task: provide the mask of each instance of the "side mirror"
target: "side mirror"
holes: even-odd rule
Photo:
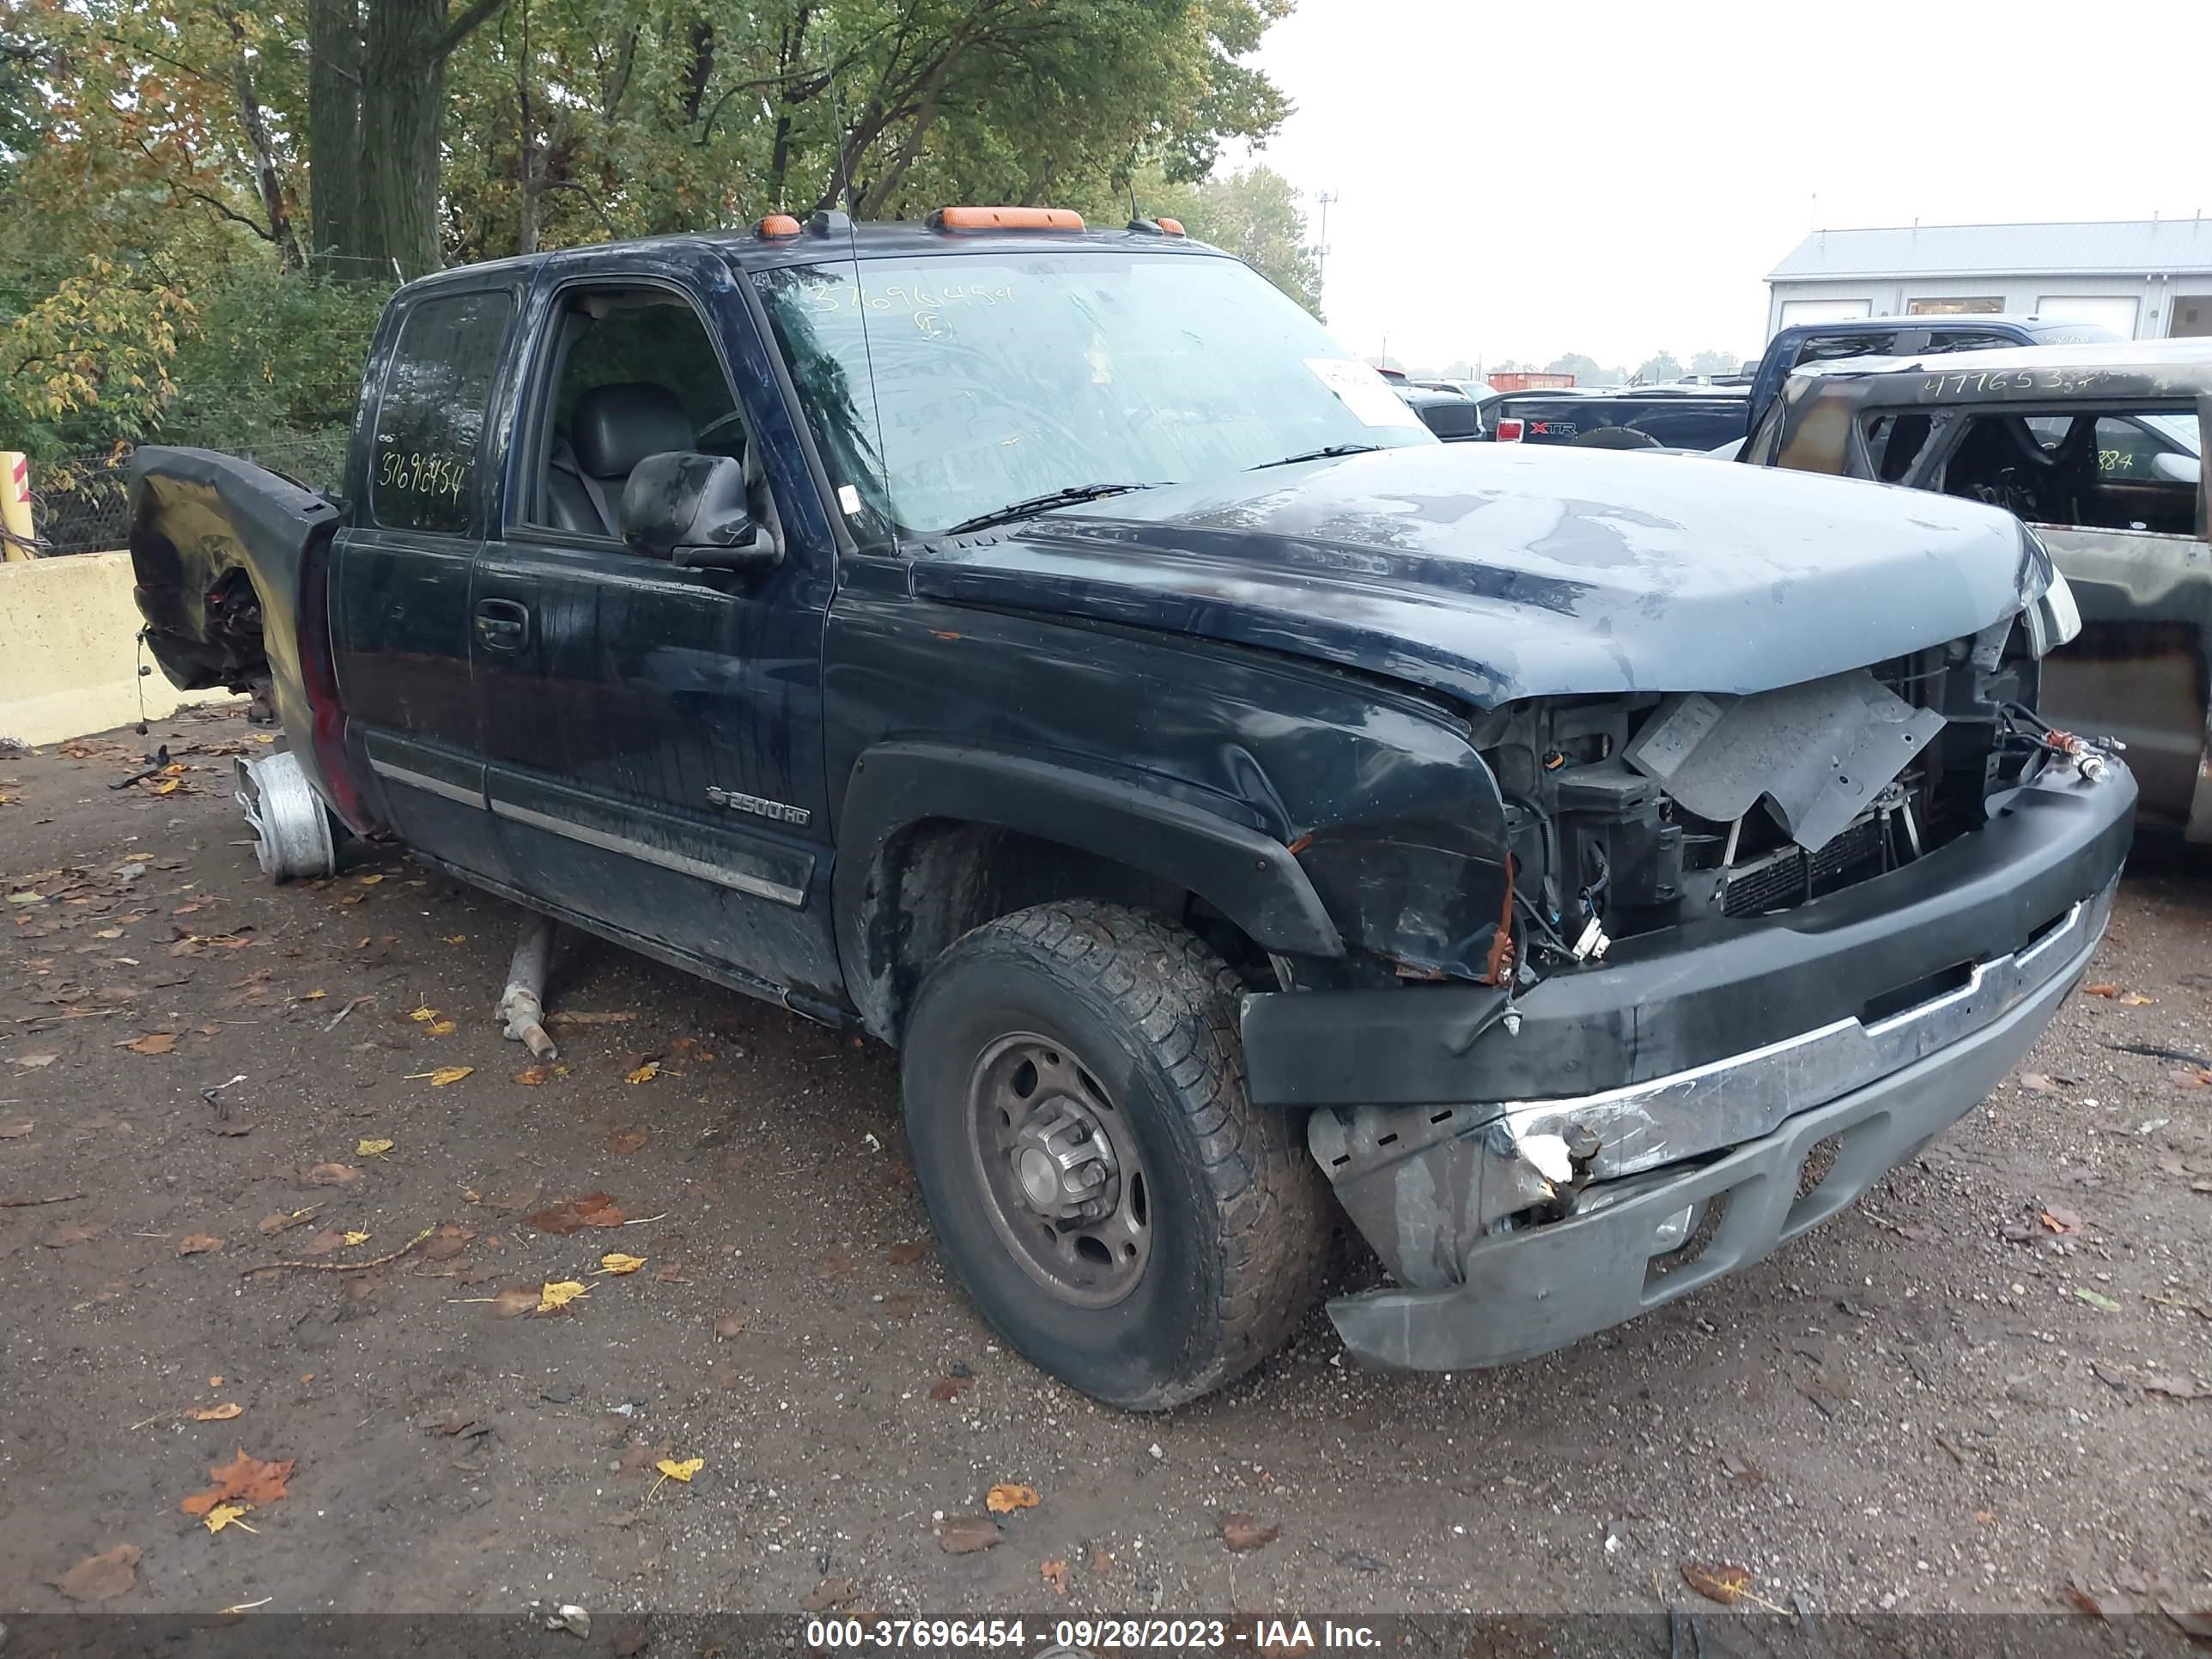
[[[623,541],[634,552],[680,567],[757,572],[773,568],[781,558],[781,547],[749,515],[743,464],[734,459],[690,452],[668,452],[645,457],[631,471],[623,489],[620,509]]]
[[[2191,485],[2197,483],[2202,464],[2197,459],[2174,451],[2161,451],[2154,457],[2153,470],[2155,476],[2161,480]]]

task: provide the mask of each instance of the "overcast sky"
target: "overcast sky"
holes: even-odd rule
[[[1902,10],[1777,3],[1615,3],[1615,0],[1304,0],[1268,33],[1258,59],[1298,108],[1261,156],[1307,195],[1330,191],[1324,306],[1332,329],[1352,350],[1418,366],[1580,352],[1631,368],[1657,349],[1755,353],[1763,343],[1766,274],[1811,228],[2176,216],[2212,210],[2212,176],[2196,135],[2212,59],[2212,6],[1927,3]]]

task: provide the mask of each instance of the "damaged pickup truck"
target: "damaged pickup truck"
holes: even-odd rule
[[[143,448],[133,461],[131,544],[152,649],[180,684],[266,687],[302,782],[345,827],[550,916],[900,1048],[910,1155],[945,1255],[991,1323],[1039,1366],[1119,1407],[1170,1407],[1239,1376],[1286,1337],[1310,1307],[1340,1206],[1389,1277],[1329,1306],[1356,1355],[1392,1367],[1468,1368],[1541,1354],[1684,1294],[1832,1215],[1977,1103],[2043,1029],[2099,940],[2130,834],[2136,787],[2122,763],[2037,717],[2039,659],[2077,626],[2068,590],[2036,536],[1995,507],[1773,470],[1674,466],[1598,452],[1438,444],[1385,383],[1245,266],[1157,222],[1102,234],[1046,210],[947,209],[927,223],[856,228],[837,215],[450,270],[401,289],[376,336],[340,501],[210,452]]]

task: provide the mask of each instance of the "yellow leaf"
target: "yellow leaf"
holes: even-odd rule
[[[452,1034],[456,1029],[456,1022],[451,1019],[440,1019],[427,1024],[426,1030],[428,1034],[435,1036],[441,1036]]]
[[[423,1073],[407,1074],[409,1080],[426,1079],[434,1086],[444,1087],[458,1082],[472,1074],[473,1066],[443,1066]]]
[[[102,939],[112,939],[123,937],[123,930],[119,927],[111,927],[94,932],[93,938]]]
[[[302,994],[298,1000],[305,1001],[325,1000],[328,994],[326,990],[316,989]]]
[[[194,1420],[204,1422],[227,1421],[242,1415],[243,1407],[236,1402],[226,1402],[213,1407],[194,1409],[189,1414]]]
[[[659,1073],[659,1062],[656,1060],[644,1063],[628,1073],[624,1081],[633,1085],[649,1082]]]
[[[440,1017],[439,1011],[422,1005],[411,1012],[410,1018],[417,1023],[427,1024],[434,1021]]]
[[[540,1315],[556,1311],[574,1300],[587,1295],[586,1286],[577,1281],[545,1282],[542,1288],[537,1310]]]
[[[1000,1483],[991,1487],[987,1496],[987,1507],[992,1513],[1006,1514],[1018,1509],[1034,1508],[1039,1504],[1039,1497],[1033,1488],[1024,1486]]]
[[[181,780],[171,778],[156,786],[153,792],[157,795],[166,796],[176,793],[180,787]]]
[[[390,1139],[362,1139],[357,1142],[356,1155],[363,1157],[380,1156],[392,1151],[395,1142]]]
[[[254,734],[254,740],[264,744],[273,744],[276,739],[273,734]]]
[[[644,1259],[618,1252],[605,1254],[600,1259],[600,1272],[615,1275],[625,1275],[635,1273],[645,1264]]]
[[[359,878],[359,884],[365,886],[371,886],[380,884],[386,878],[381,874],[366,874]]]
[[[204,1522],[210,1533],[219,1533],[226,1528],[235,1525],[250,1533],[258,1533],[258,1529],[240,1519],[251,1506],[236,1504],[225,1503],[217,1504],[211,1508],[204,1517]]]
[[[345,1245],[355,1246],[367,1242],[372,1235],[368,1232],[363,1231],[348,1231],[343,1236]]]
[[[464,934],[456,934],[444,937],[444,942],[453,945],[459,945],[466,942],[467,936]]]
[[[665,1478],[688,1484],[704,1466],[704,1457],[694,1457],[679,1462],[670,1459],[661,1459],[654,1466]]]

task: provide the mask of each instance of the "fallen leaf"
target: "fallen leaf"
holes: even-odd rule
[[[489,1299],[494,1318],[507,1319],[534,1312],[540,1300],[540,1291],[525,1286],[506,1290]]]
[[[204,1234],[187,1235],[179,1243],[178,1252],[181,1256],[221,1250],[225,1242],[217,1237]]]
[[[645,1128],[634,1127],[617,1131],[609,1136],[605,1144],[605,1150],[610,1153],[619,1156],[631,1155],[641,1150],[647,1143],[648,1136]]]
[[[301,1255],[311,1257],[325,1255],[345,1246],[347,1235],[340,1230],[325,1229],[319,1231],[301,1247]]]
[[[27,1137],[33,1132],[34,1121],[25,1119],[6,1123],[0,1123],[0,1139],[9,1139]]]
[[[2154,1374],[2144,1376],[2142,1386],[2147,1393],[2154,1393],[2180,1400],[2195,1400],[2205,1396],[2206,1392],[2190,1379]]]
[[[930,1390],[932,1399],[942,1403],[953,1401],[963,1393],[974,1385],[976,1380],[974,1376],[957,1377],[948,1376],[941,1378]]]
[[[2057,1093],[2063,1091],[2062,1085],[2053,1079],[2045,1074],[2029,1073],[2021,1074],[2018,1079],[2019,1086],[2032,1091],[2042,1093]]]
[[[2115,1299],[2087,1287],[2076,1287],[2073,1292],[2076,1298],[2102,1311],[2115,1313],[2121,1310],[2121,1304]]]
[[[27,1054],[12,1057],[11,1063],[26,1070],[43,1069],[54,1064],[59,1056],[55,1053]]]
[[[265,1236],[273,1236],[292,1228],[306,1224],[313,1218],[313,1211],[309,1208],[287,1212],[274,1212],[264,1218],[258,1224],[258,1231]]]
[[[734,1312],[722,1316],[715,1322],[714,1334],[718,1340],[727,1340],[736,1338],[745,1329],[746,1316],[742,1312]]]
[[[659,1460],[654,1466],[664,1478],[687,1484],[704,1468],[704,1457],[694,1457],[679,1462],[665,1458]]]
[[[142,1553],[136,1546],[123,1544],[79,1562],[52,1583],[64,1596],[78,1603],[101,1601],[121,1595],[136,1587],[136,1567]]]
[[[987,1516],[951,1516],[939,1524],[939,1540],[941,1550],[947,1554],[962,1554],[979,1552],[996,1547],[1003,1539],[1003,1533],[998,1523]]]
[[[367,1242],[372,1237],[368,1231],[349,1231],[343,1233],[343,1242],[346,1246],[356,1246]]]
[[[2062,1236],[2077,1234],[2082,1231],[2082,1224],[2078,1215],[2068,1209],[2054,1206],[2042,1212],[2039,1218],[2041,1224],[2053,1233]]]
[[[2117,998],[2120,994],[2121,988],[2114,982],[2100,982],[2084,985],[2081,988],[2085,994],[2108,999]]]
[[[441,1017],[439,1011],[426,1006],[419,1006],[416,1009],[411,1012],[409,1018],[416,1023],[427,1024],[434,1022]]]
[[[595,1191],[574,1200],[563,1200],[525,1218],[526,1224],[539,1231],[558,1236],[568,1236],[588,1227],[603,1228],[621,1225],[626,1218],[606,1193]]]
[[[392,1139],[362,1139],[357,1141],[356,1156],[364,1157],[381,1156],[389,1152],[393,1149],[395,1143]]]
[[[150,1032],[143,1035],[136,1039],[120,1042],[116,1045],[141,1054],[150,1055],[166,1054],[173,1051],[177,1035],[170,1032]]]
[[[513,1076],[512,1082],[529,1086],[542,1085],[556,1076],[556,1068],[550,1064],[540,1062],[531,1066]]]
[[[358,879],[360,885],[371,886],[381,884],[386,878],[380,873],[362,875]]]
[[[449,1019],[440,1019],[429,1023],[425,1028],[427,1034],[434,1036],[441,1036],[453,1034],[458,1027],[455,1021]]]
[[[1731,1565],[1705,1565],[1685,1562],[1680,1570],[1685,1581],[1698,1595],[1723,1605],[1734,1605],[1751,1596],[1752,1575],[1747,1568]]]
[[[1279,1533],[1279,1526],[1273,1524],[1261,1524],[1249,1514],[1230,1513],[1223,1517],[1222,1534],[1225,1547],[1231,1553],[1245,1553],[1259,1549],[1277,1538]]]
[[[409,1074],[408,1080],[427,1079],[433,1086],[442,1087],[448,1086],[463,1079],[472,1074],[474,1067],[462,1066],[455,1066],[437,1068],[423,1073]]]
[[[297,1000],[304,1002],[327,999],[328,992],[323,989],[313,989],[301,994]]]
[[[921,1260],[927,1254],[928,1246],[921,1241],[906,1241],[893,1244],[887,1253],[887,1259],[891,1266],[911,1265]]]
[[[2152,1005],[2155,1000],[2141,993],[2130,991],[2119,999],[2122,1006],[2146,1006]]]
[[[258,1530],[240,1519],[247,1512],[250,1506],[225,1503],[215,1505],[204,1517],[204,1523],[210,1533],[219,1533],[228,1526],[237,1525],[243,1530],[252,1533]]]
[[[1064,1597],[1067,1593],[1068,1563],[1063,1558],[1044,1560],[1040,1565],[1041,1577],[1059,1595]]]
[[[2063,1589],[2063,1594],[2076,1610],[2087,1616],[2101,1619],[2104,1615],[2104,1609],[2097,1599],[2072,1583],[2069,1583]]]
[[[659,1074],[660,1066],[659,1060],[648,1060],[629,1071],[625,1077],[625,1082],[631,1085],[639,1085],[649,1082]]]
[[[88,1242],[100,1231],[99,1224],[64,1224],[56,1227],[41,1238],[40,1243],[46,1248],[62,1249]]]
[[[543,1284],[536,1310],[538,1314],[547,1314],[561,1310],[574,1300],[588,1295],[587,1288],[579,1281],[552,1281]]]
[[[288,1496],[287,1483],[295,1468],[294,1460],[267,1461],[253,1458],[240,1447],[231,1462],[210,1467],[210,1476],[216,1484],[206,1491],[188,1496],[179,1505],[185,1513],[203,1517],[221,1503],[237,1502],[260,1508]]]
[[[855,1598],[858,1591],[854,1583],[849,1579],[824,1580],[802,1602],[803,1610],[818,1613],[847,1605]]]
[[[613,1275],[626,1275],[635,1273],[646,1264],[643,1258],[617,1252],[605,1255],[600,1259],[600,1272]]]
[[[1008,1514],[1018,1509],[1036,1508],[1040,1499],[1035,1490],[1025,1486],[1009,1484],[999,1484],[992,1486],[987,1495],[987,1508],[992,1514]]]
[[[459,945],[465,943],[468,936],[464,933],[458,933],[453,935],[443,936],[443,941],[450,945]]]
[[[307,1179],[313,1184],[322,1186],[334,1186],[349,1184],[360,1179],[361,1172],[356,1167],[337,1163],[325,1163],[314,1166],[308,1171]]]
[[[244,1407],[237,1402],[226,1402],[216,1406],[192,1410],[189,1414],[193,1420],[203,1422],[227,1421],[241,1416]]]

